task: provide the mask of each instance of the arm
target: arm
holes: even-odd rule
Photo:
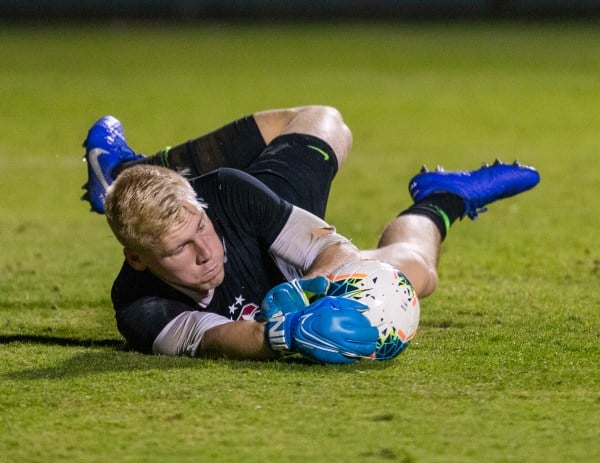
[[[334,229],[319,218],[299,208],[294,208],[286,224],[271,247],[272,252],[288,262],[306,269],[307,275],[326,275],[347,261],[359,258],[359,251],[347,239],[336,233]],[[241,359],[264,360],[275,358],[277,354],[270,348],[265,335],[265,327],[263,323],[241,320],[218,325],[204,332],[197,356],[216,357],[222,356]]]
[[[358,260],[360,257],[359,252],[354,245],[343,243],[330,245],[321,251],[307,271],[304,277],[306,278],[310,278],[321,275],[322,276],[326,276],[332,273],[335,269],[348,262],[354,260]]]
[[[240,217],[249,217],[248,221],[243,221],[250,229],[250,224],[256,224],[250,231],[271,244],[269,250],[274,256],[304,273],[308,271],[325,274],[357,255],[358,251],[346,238],[336,233],[334,228],[313,214],[284,202],[251,177],[238,171],[224,169],[219,174],[222,195],[230,191],[226,186],[231,184],[236,186],[236,194],[226,198],[236,203]],[[221,356],[246,359],[269,359],[275,356],[266,342],[263,324],[253,321],[233,321],[216,313],[188,310],[162,328],[152,347],[152,352],[168,355],[182,355],[210,357]],[[234,201],[241,196],[252,197],[253,201]]]
[[[217,326],[205,332],[198,355],[209,357],[225,357],[237,359],[267,360],[277,357],[275,350],[299,353],[306,357],[319,362],[330,363],[352,363],[361,358],[373,358],[379,331],[360,312],[367,307],[349,299],[325,297],[299,312],[283,314],[282,312],[272,313],[266,325],[255,321],[237,321]]]
[[[198,356],[207,357],[225,357],[238,359],[265,360],[271,359],[276,357],[275,351],[271,350],[266,341],[264,328],[264,324],[255,321],[245,320],[241,320],[217,326],[206,331],[200,345]]]
[[[265,334],[265,324],[247,320],[232,321],[225,317],[213,313],[189,310],[180,314],[165,326],[155,340],[152,347],[152,352],[168,355],[186,355],[202,357],[226,357],[240,359],[265,360],[276,357],[276,353],[271,349]],[[288,262],[314,274],[327,274],[343,263],[358,257],[358,251],[347,239],[335,233],[334,229],[317,217],[299,208],[294,208],[288,220],[276,239],[271,251]],[[340,312],[323,314],[326,320],[339,320]],[[292,349],[292,343],[287,348]]]
[[[293,207],[291,214],[280,232],[270,247],[270,251],[275,258],[300,270],[298,275],[291,276],[305,278],[320,275],[326,276],[342,264],[352,260],[356,260],[360,258],[359,250],[346,238],[336,232],[334,228],[321,219],[300,208]]]
[[[177,356],[183,355],[197,357],[226,357],[240,359],[264,360],[272,358],[276,355],[267,345],[264,334],[264,324],[248,320],[233,321],[216,313],[188,310],[181,313],[170,321],[160,332],[156,337],[152,345],[152,353],[159,354]],[[169,305],[169,300],[164,302]]]

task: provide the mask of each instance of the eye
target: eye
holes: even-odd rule
[[[169,251],[167,255],[170,256],[174,256],[182,254],[184,250],[187,245],[187,243],[185,243]]]

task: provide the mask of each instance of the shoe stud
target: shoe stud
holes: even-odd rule
[[[494,166],[501,165],[503,164],[501,160],[497,158],[496,158],[493,164]]]
[[[437,167],[436,165],[435,171],[438,172],[444,172],[445,170],[442,166],[438,165]]]
[[[488,162],[483,162],[481,167],[483,168],[487,168],[491,166],[490,165]]]
[[[428,173],[429,171],[429,169],[425,166],[427,165],[422,165],[421,170],[420,168],[420,172],[421,174],[425,173]]]
[[[514,166],[520,167],[523,165],[518,161],[520,160],[515,160],[513,163]]]

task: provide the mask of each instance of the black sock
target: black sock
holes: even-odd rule
[[[463,199],[456,195],[448,193],[438,193],[427,197],[417,202],[398,215],[419,215],[427,217],[434,223],[440,232],[442,239],[444,239],[452,223],[464,215],[466,206]]]
[[[126,162],[117,166],[112,173],[115,178],[123,170],[135,164],[157,165],[185,173],[192,177],[198,176],[220,167],[228,167],[244,169],[265,149],[266,145],[253,116],[247,116],[224,126],[214,131],[174,147],[168,147],[153,155],[142,159]]]

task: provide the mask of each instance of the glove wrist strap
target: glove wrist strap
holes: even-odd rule
[[[293,334],[297,325],[300,316],[299,312],[284,314],[280,312],[271,317],[265,326],[265,336],[271,348],[275,351],[293,351]]]

